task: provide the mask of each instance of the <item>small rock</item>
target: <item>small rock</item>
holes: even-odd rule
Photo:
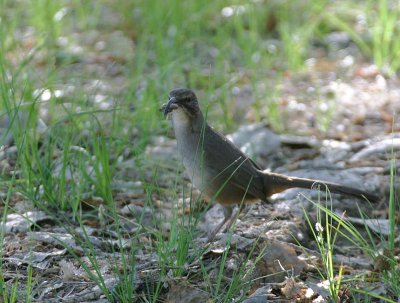
[[[370,158],[377,158],[387,160],[390,156],[392,150],[395,152],[400,150],[400,138],[395,138],[391,139],[384,139],[374,143],[364,148],[355,154],[350,158],[350,162],[358,161]]]
[[[259,262],[259,268],[262,268],[267,281],[272,282],[278,283],[284,281],[286,276],[288,276],[288,272],[295,276],[299,274],[303,269],[307,267],[307,263],[303,260],[299,259],[293,247],[288,245],[283,242],[273,241],[268,241],[266,244],[265,254],[262,259],[264,264],[264,267]]]
[[[269,129],[263,124],[254,124],[240,127],[236,132],[226,137],[233,142],[237,146],[248,156],[257,158],[260,157],[265,158],[275,152],[279,149],[281,144],[279,135],[276,134]]]
[[[29,211],[23,214],[9,214],[6,219],[5,223],[0,224],[0,229],[5,229],[5,233],[21,233],[29,231],[33,226],[39,224],[43,221],[52,220],[45,212],[41,211]]]
[[[32,122],[28,120],[30,120],[29,113],[28,113],[21,110],[16,113],[10,113],[11,117],[6,113],[0,113],[0,139],[5,137],[4,141],[0,142],[0,145],[11,145],[14,140],[13,134],[10,130],[13,126],[14,123],[17,123],[19,129],[32,131]],[[42,135],[47,130],[47,126],[43,120],[38,116],[36,121],[34,124],[36,134]]]
[[[265,286],[258,289],[250,296],[246,299],[241,302],[246,303],[267,303],[268,301],[267,297],[271,292],[271,287],[267,286]]]
[[[342,49],[348,47],[351,42],[352,42],[351,38],[348,33],[344,32],[333,32],[331,33],[326,35],[324,39],[329,45],[329,46],[333,46],[333,48],[338,49]]]
[[[168,303],[203,303],[208,301],[210,297],[209,293],[206,292],[200,289],[187,285],[183,285],[173,284],[171,287],[166,300],[165,302]]]
[[[120,180],[112,182],[112,186],[113,190],[122,191],[125,195],[129,195],[132,199],[132,197],[140,197],[144,195],[145,193],[144,188],[142,182],[138,181],[125,181]]]
[[[119,31],[115,31],[106,38],[104,51],[109,54],[115,59],[126,61],[130,60],[134,55],[134,44],[132,40],[125,36],[123,32]]]

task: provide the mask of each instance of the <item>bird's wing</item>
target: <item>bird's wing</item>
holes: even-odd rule
[[[229,184],[236,186],[242,189],[252,196],[253,196],[265,201],[265,195],[263,179],[260,173],[261,168],[256,163],[250,159],[228,139],[207,126],[205,132],[202,149],[204,152],[204,159],[208,169],[212,169],[217,174],[226,179],[229,179]],[[248,185],[251,181],[251,186]]]

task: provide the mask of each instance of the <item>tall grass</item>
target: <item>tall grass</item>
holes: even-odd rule
[[[397,294],[397,300],[399,299],[400,289],[400,269],[396,260],[396,251],[395,253],[396,245],[396,228],[399,224],[396,224],[396,215],[400,210],[400,206],[398,194],[398,189],[396,186],[397,177],[396,172],[396,156],[392,148],[391,156],[390,177],[390,191],[388,212],[389,226],[389,235],[387,239],[387,246],[382,254],[381,258],[384,258],[384,263],[388,264],[387,269],[386,267],[383,275],[383,279],[386,285],[388,285],[390,290],[394,295]]]
[[[339,215],[333,211],[331,199],[327,197],[325,203],[310,201],[317,209],[317,216],[315,226],[314,226],[308,214],[304,212],[307,221],[318,248],[323,268],[317,267],[317,270],[323,280],[325,280],[332,301],[337,302],[343,295],[347,296],[351,295],[356,302],[362,298],[365,300],[379,299],[387,302],[394,303],[398,298],[400,288],[398,283],[400,274],[394,254],[395,219],[391,213],[398,208],[395,197],[394,176],[395,167],[393,159],[391,165],[391,181],[389,205],[389,234],[387,238],[383,235],[370,229],[366,221],[362,230],[350,223],[346,218],[345,214]],[[334,259],[336,243],[339,238],[345,239],[366,256],[375,264],[375,271],[378,273],[377,280],[381,280],[385,286],[386,295],[381,295],[374,292],[366,281],[368,280],[367,273],[359,275],[348,275],[345,277],[343,273],[343,264],[335,264]],[[359,210],[360,216],[365,220],[369,220],[363,212]]]
[[[347,33],[357,45],[364,54],[372,59],[377,66],[390,75],[394,75],[400,68],[400,29],[398,23],[398,19],[400,15],[400,6],[399,1],[383,0],[371,1],[354,6],[347,3],[341,7],[337,7],[325,16],[328,22],[338,29]],[[362,27],[362,31],[356,29]]]
[[[338,272],[333,261],[334,255],[334,248],[340,231],[342,227],[343,221],[333,213],[330,197],[327,193],[326,198],[325,205],[321,206],[318,202],[314,204],[317,205],[317,219],[314,227],[309,216],[304,209],[304,213],[306,220],[316,242],[322,261],[323,267],[322,269],[316,268],[329,291],[330,299],[334,302],[339,300],[342,285],[343,271],[343,266],[340,264]]]

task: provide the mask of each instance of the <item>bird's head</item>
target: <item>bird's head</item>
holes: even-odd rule
[[[163,105],[162,110],[165,117],[170,113],[174,111],[179,109],[181,111],[189,117],[193,117],[197,115],[200,111],[200,110],[197,98],[195,94],[192,90],[183,88],[173,89],[169,94],[169,99],[168,103]]]

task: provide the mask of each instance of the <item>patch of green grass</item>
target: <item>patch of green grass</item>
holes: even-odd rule
[[[0,288],[1,286],[0,292],[0,296],[1,296],[4,303],[11,303],[18,302],[18,288],[17,290],[18,284],[18,280],[14,280],[16,281],[12,284],[11,288],[7,285],[5,283],[4,278],[2,273],[0,271]]]
[[[242,300],[250,289],[252,285],[251,274],[253,272],[257,265],[264,255],[268,247],[266,246],[256,254],[255,252],[260,243],[256,240],[249,251],[240,262],[238,262],[237,267],[233,272],[229,278],[229,283],[226,283],[226,274],[228,257],[229,259],[232,253],[235,254],[235,246],[232,242],[232,237],[233,233],[230,232],[226,239],[226,243],[220,258],[218,259],[219,265],[218,269],[213,277],[210,277],[210,273],[203,262],[204,261],[200,261],[201,271],[203,275],[203,279],[207,283],[208,291],[213,299],[219,302],[232,302],[232,300]],[[235,257],[233,262],[238,261]]]
[[[305,211],[305,217],[318,247],[321,259],[323,265],[323,269],[316,268],[323,280],[326,280],[327,287],[332,301],[337,301],[343,292],[347,295],[351,294],[356,302],[360,299],[359,294],[364,295],[363,299],[368,301],[374,298],[393,303],[397,300],[392,295],[396,294],[398,289],[398,280],[399,272],[390,249],[394,233],[392,229],[387,239],[383,235],[373,232],[368,226],[366,221],[364,227],[367,237],[355,226],[345,219],[345,215],[341,216],[335,213],[330,202],[330,198],[326,198],[325,205],[311,201],[317,209],[317,220],[314,228],[310,218]],[[382,279],[389,296],[385,296],[374,293],[373,289],[369,289],[368,283],[365,284],[367,273],[348,278],[343,276],[343,265],[334,264],[334,252],[337,240],[340,237],[347,240],[358,250],[362,251],[364,255],[369,257],[376,264],[381,264],[377,270],[377,280]],[[361,217],[367,220],[364,213],[360,210]],[[392,225],[392,219],[390,219],[390,225]]]
[[[278,30],[283,46],[284,62],[286,61],[289,70],[297,70],[304,67],[304,63],[308,56],[311,44],[316,36],[324,19],[324,14],[329,4],[329,1],[323,0],[316,1],[298,1],[294,3],[293,1],[281,1],[277,2],[276,7],[278,22]]]
[[[396,215],[400,210],[400,203],[399,205],[396,189],[396,179],[397,181],[396,168],[395,154],[392,148],[391,156],[390,177],[390,191],[388,212],[389,226],[389,236],[388,236],[386,248],[381,256],[388,268],[383,272],[383,280],[390,290],[392,294],[400,294],[400,269],[398,263],[395,256],[396,227],[398,226],[396,223]]]
[[[6,303],[10,303],[17,302],[18,296],[18,285],[19,281],[16,278],[11,285],[5,280],[4,273],[5,269],[0,265],[0,296],[4,301]],[[9,211],[9,205],[10,199],[12,192],[11,187],[9,187],[7,193],[6,199],[2,201],[3,207],[3,212],[1,218],[1,222],[6,222],[7,215]],[[5,235],[5,228],[0,228],[0,243],[2,244],[0,250],[0,264],[3,265],[4,251],[4,244],[3,246]]]
[[[400,68],[400,30],[397,22],[400,15],[400,5],[397,1],[383,0],[368,2],[353,6],[351,2],[346,3],[342,6],[338,6],[326,16],[329,23],[340,30],[346,32],[357,45],[364,54],[372,59],[376,65],[390,75],[394,75]],[[362,31],[355,29],[358,27],[363,27]]]
[[[198,220],[198,215],[192,213],[192,209],[190,206],[189,216],[187,217],[181,214],[179,216],[178,212],[182,212],[182,209],[173,209],[173,213],[169,221],[170,229],[167,236],[162,233],[164,232],[155,231],[155,236],[157,237],[156,246],[157,244],[156,250],[159,257],[160,268],[165,270],[164,274],[166,275],[168,271],[171,271],[172,276],[179,277],[186,271],[185,266],[191,263],[193,260],[198,258],[199,252],[193,251],[190,254],[190,249],[193,242],[195,232],[194,227]],[[158,218],[159,224],[164,225],[164,220],[162,218]],[[165,226],[159,226],[159,231],[165,229]],[[183,203],[183,208],[184,210],[187,206]]]
[[[331,301],[335,302],[339,300],[342,283],[343,266],[341,264],[337,272],[333,261],[335,244],[339,233],[338,233],[342,226],[343,221],[333,212],[332,205],[329,208],[328,202],[331,196],[327,195],[326,196],[325,206],[320,206],[319,202],[314,205],[318,205],[317,212],[317,222],[314,227],[309,216],[304,209],[304,213],[306,220],[316,242],[322,261],[323,269],[316,268],[328,289]]]

